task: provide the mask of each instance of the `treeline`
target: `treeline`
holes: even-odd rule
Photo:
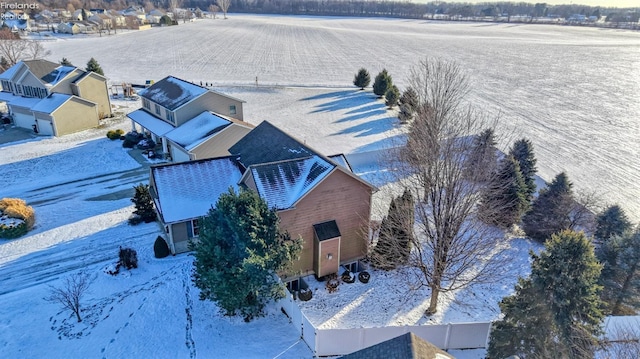
[[[364,0],[231,0],[229,12],[242,13],[296,15],[339,16],[422,18],[427,14],[437,14],[455,17],[515,16],[515,15],[536,17],[551,16],[562,18],[568,18],[574,15],[605,17],[608,22],[637,22],[640,15],[640,7],[628,9],[571,4],[563,5],[552,5],[542,2],[535,3],[515,2],[488,2],[476,4],[461,2],[447,2],[435,1],[427,3],[418,3],[403,1]],[[216,5],[216,0],[137,0],[133,1],[119,0],[38,0],[42,8],[65,8],[70,4],[78,9],[83,7],[87,8],[123,9],[130,5],[135,5],[148,9],[155,8],[167,10],[173,6],[184,8],[198,8],[205,11],[212,5]]]

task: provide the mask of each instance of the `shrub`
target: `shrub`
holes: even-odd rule
[[[120,248],[119,253],[119,264],[129,269],[138,267],[137,253],[134,249],[130,248]]]
[[[109,130],[106,135],[109,139],[114,140],[120,139],[124,133],[124,131],[120,129],[116,129],[118,130]]]
[[[158,236],[154,244],[154,254],[156,258],[163,258],[167,257],[170,253],[170,250],[166,242],[163,237],[159,236]]]
[[[124,136],[123,147],[128,148],[133,148],[136,144],[142,140],[143,136],[143,135],[137,132],[133,131],[128,133]]]
[[[33,208],[27,205],[24,200],[16,198],[3,198],[0,202],[0,218],[2,218],[2,222],[0,222],[0,238],[17,238],[27,233],[32,228],[35,223],[35,214]]]

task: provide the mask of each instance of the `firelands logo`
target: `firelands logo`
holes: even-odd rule
[[[35,3],[24,3],[12,2],[14,3],[8,2],[0,2],[0,10],[4,11],[9,10],[35,10],[39,9],[39,4]]]

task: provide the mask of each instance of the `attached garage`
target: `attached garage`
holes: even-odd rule
[[[17,127],[25,128],[28,129],[32,129],[35,123],[35,119],[32,112],[30,110],[17,107],[11,106],[11,110],[14,123]]]

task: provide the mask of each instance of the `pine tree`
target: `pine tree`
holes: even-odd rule
[[[623,209],[618,205],[611,205],[596,217],[596,229],[594,235],[595,238],[599,240],[604,241],[615,235],[619,236],[632,228],[632,224],[627,217]]]
[[[399,89],[394,85],[392,85],[385,93],[385,105],[389,107],[390,109],[397,105],[399,97],[400,97]]]
[[[532,357],[548,358],[547,357],[580,359],[593,357],[603,317],[603,304],[598,296],[601,288],[597,283],[601,268],[594,254],[593,246],[584,234],[567,230],[553,235],[545,244],[545,249],[539,255],[531,254],[532,258],[531,273],[529,279],[520,279],[514,294],[501,300],[500,307],[504,316],[502,320],[495,323],[491,335],[488,352],[488,358],[504,358],[515,354],[523,358]]]
[[[354,79],[353,84],[356,86],[361,88],[363,91],[365,87],[369,86],[371,80],[368,72],[365,68],[361,68],[355,76]]]
[[[130,200],[134,203],[136,210],[132,213],[140,220],[149,223],[155,221],[156,217],[156,213],[154,207],[154,203],[149,191],[149,185],[145,184],[140,184],[134,187],[135,191],[134,197]],[[136,224],[136,221],[133,221],[132,224]]]
[[[599,246],[597,253],[598,259],[603,265],[601,277],[601,283],[604,287],[603,292],[603,299],[609,304],[609,308],[612,315],[622,315],[634,313],[640,306],[640,226],[634,231],[628,230],[621,234],[615,234],[611,236]]]
[[[386,92],[393,84],[391,76],[388,73],[386,69],[383,69],[376,77],[374,81],[373,88],[373,92],[379,97],[384,96]]]
[[[528,139],[522,139],[515,142],[510,150],[509,154],[513,156],[518,161],[526,184],[528,189],[527,192],[527,198],[532,201],[533,195],[536,190],[535,178],[537,170],[536,165],[537,160],[534,155],[533,144]]]
[[[231,190],[220,196],[216,204],[202,220],[199,237],[199,241],[195,243],[194,282],[200,290],[200,300],[208,299],[214,301],[229,315],[241,314],[247,322],[262,313],[268,300],[284,297],[284,293],[275,275],[287,270],[300,253],[302,244],[302,239],[292,240],[288,234],[280,231],[278,217],[275,210],[269,209],[267,203],[252,191],[242,189],[238,195]]]
[[[547,187],[540,190],[538,198],[533,202],[531,210],[523,218],[523,229],[530,238],[543,242],[553,234],[561,231],[565,229],[571,229],[572,223],[571,214],[573,207],[574,201],[572,189],[572,184],[564,172],[557,175],[551,183],[547,183]]]
[[[509,155],[501,160],[497,173],[493,177],[484,191],[479,208],[479,214],[483,221],[504,228],[508,228],[513,225],[519,223],[524,213],[528,210],[529,204],[526,187],[519,166],[519,162]]]
[[[474,137],[473,144],[469,155],[465,165],[468,178],[471,178],[477,181],[484,182],[489,181],[497,167],[497,150],[495,136],[494,132],[492,128],[489,128]]]
[[[397,197],[392,200],[390,204],[387,216],[382,220],[378,242],[372,254],[372,262],[377,267],[386,270],[394,269],[399,265],[406,262],[410,254],[413,241],[413,230],[415,211],[415,204],[410,191],[405,190],[402,196]]]
[[[92,57],[88,62],[87,64],[86,71],[90,72],[94,72],[100,75],[104,76],[104,73],[102,69],[96,60]]]
[[[7,70],[10,66],[9,62],[7,60],[3,55],[1,58],[0,56],[0,71],[4,71]]]
[[[65,57],[64,56],[60,62],[61,65],[64,66],[73,66],[71,62]]]
[[[406,106],[409,111],[413,114],[417,110],[419,105],[419,101],[418,96],[416,92],[412,87],[408,87],[402,94],[399,100],[399,104]]]

